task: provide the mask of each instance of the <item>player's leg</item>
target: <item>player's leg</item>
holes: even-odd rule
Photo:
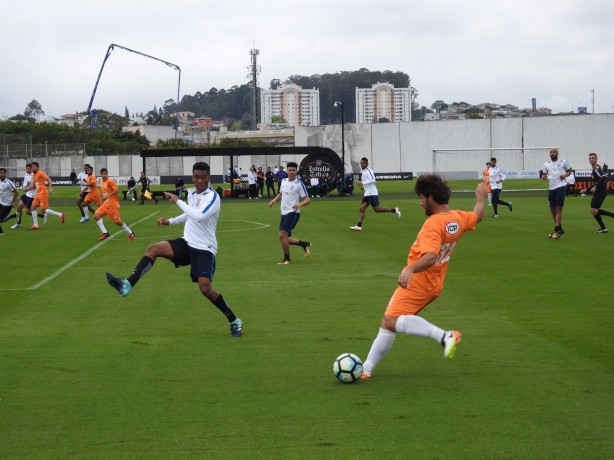
[[[359,210],[357,222],[356,226],[350,227],[350,229],[355,231],[359,231],[362,229],[362,225],[365,217],[365,211],[369,204],[369,200],[368,197],[363,197],[363,201],[361,203]]]

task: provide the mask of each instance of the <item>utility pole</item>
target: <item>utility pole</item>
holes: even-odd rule
[[[260,66],[257,65],[257,58],[259,54],[259,50],[254,48],[250,50],[251,60],[251,64],[248,68],[249,71],[248,78],[251,78],[252,84],[252,118],[251,129],[256,131],[257,127],[257,100],[258,80],[258,76],[260,72]]]

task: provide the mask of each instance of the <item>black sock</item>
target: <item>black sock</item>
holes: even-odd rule
[[[143,256],[135,268],[132,273],[127,279],[133,287],[134,287],[141,277],[145,275],[152,267],[154,263],[154,260],[147,256]]]
[[[606,228],[603,222],[602,218],[600,214],[598,214],[594,216],[595,219],[600,226],[601,229],[605,229]]]
[[[12,214],[7,217],[7,220],[9,220],[17,217],[17,214],[15,213]]]
[[[290,255],[289,253],[285,253],[284,256],[284,260],[286,260],[290,261]]]
[[[605,215],[614,218],[614,213],[610,212],[600,209],[598,211],[598,215]]]
[[[37,213],[38,217],[43,218],[45,217],[45,214],[43,213]]]
[[[310,242],[304,241],[300,241],[299,239],[298,245],[303,248],[310,246]]]
[[[221,294],[219,294],[217,299],[212,302],[224,315],[231,323],[237,319],[236,315],[232,311]]]
[[[395,213],[396,215],[396,208],[391,208],[391,213]]]

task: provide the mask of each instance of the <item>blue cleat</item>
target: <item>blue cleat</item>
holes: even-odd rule
[[[241,320],[242,319],[237,318],[236,320],[230,323],[230,331],[231,337],[241,337],[242,335],[242,330],[243,324]]]
[[[132,285],[128,282],[130,281],[124,279],[115,277],[115,276],[107,271],[106,276],[109,283],[121,296],[125,297],[129,295],[132,289]]]

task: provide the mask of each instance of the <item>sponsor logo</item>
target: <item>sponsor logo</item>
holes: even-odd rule
[[[449,222],[451,223],[447,223],[445,227],[447,233],[451,235],[452,235],[456,234],[459,230],[460,225],[456,222]]]

